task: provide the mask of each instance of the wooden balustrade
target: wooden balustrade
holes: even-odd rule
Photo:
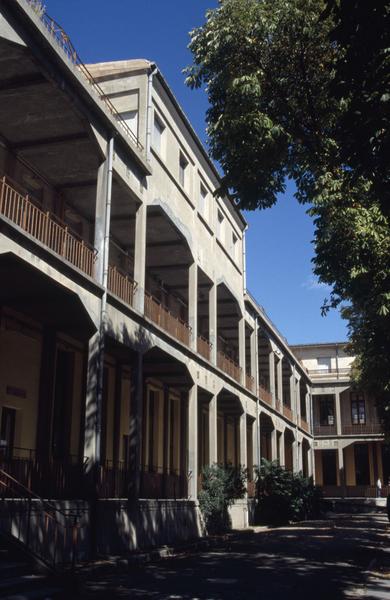
[[[271,406],[272,406],[272,395],[267,389],[260,385],[259,384],[258,391],[258,395],[260,399],[264,401]]]
[[[108,268],[108,283],[107,283],[109,291],[111,292],[126,303],[131,306],[133,305],[134,292],[136,288],[136,283],[127,275],[121,272],[116,266],[110,265]]]
[[[314,425],[314,430],[313,432],[315,436],[324,436],[335,435],[337,434],[337,430],[336,425]]]
[[[173,314],[155,298],[148,293],[145,293],[145,316],[146,316],[177,340],[189,346],[191,334],[191,327],[186,323]]]
[[[206,359],[209,360],[211,359],[211,351],[212,345],[207,339],[200,335],[198,335],[197,342],[197,352]]]
[[[283,405],[283,415],[291,421],[295,423],[293,413],[291,409],[291,408],[286,405]]]
[[[310,433],[309,429],[309,425],[307,421],[301,417],[301,428],[304,430],[308,433]]]
[[[241,383],[241,376],[242,370],[240,366],[234,361],[221,351],[219,349],[217,352],[217,366],[227,374],[233,378],[239,383]]]
[[[246,389],[247,389],[252,392],[256,391],[255,390],[255,381],[254,377],[247,373],[245,375],[245,383]]]
[[[10,220],[30,235],[67,261],[90,276],[93,276],[93,268],[96,254],[93,248],[83,240],[77,238],[76,234],[72,232],[53,215],[40,209],[30,201],[28,195],[23,195],[3,177],[0,181],[0,214]]]
[[[379,423],[368,423],[366,424],[342,425],[342,430],[343,434],[348,435],[367,435],[382,434],[384,433],[383,429],[383,425]]]

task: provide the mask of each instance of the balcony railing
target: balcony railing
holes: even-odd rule
[[[24,448],[14,447],[10,449],[1,449],[0,454],[0,468],[13,477],[24,486],[30,489],[35,493],[45,498],[68,499],[80,498],[84,497],[84,471],[86,463],[86,458],[83,463],[78,456],[70,455],[60,459],[56,459],[41,455],[34,450]]]
[[[325,485],[320,487],[321,488],[325,497],[329,497],[338,498],[342,497],[357,498],[373,498],[377,497],[377,490],[376,486],[339,486],[334,485],[332,486]],[[390,492],[390,487],[384,485],[381,490],[381,497],[385,499]]]
[[[300,421],[301,427],[304,430],[308,433],[310,433],[309,426],[308,422],[305,419],[301,418],[301,423]]]
[[[330,377],[339,379],[341,377],[345,377],[350,374],[351,370],[350,368],[340,368],[336,369],[306,369],[309,375],[313,378],[326,378]]]
[[[95,80],[79,56],[71,41],[69,36],[58,23],[47,14],[43,4],[34,0],[26,0],[31,7],[35,10],[47,30],[62,50],[70,62],[78,68],[98,97],[105,105],[108,110],[113,116],[125,135],[130,138],[133,143],[141,150],[144,149],[142,145],[125,121],[118,112],[109,98],[100,86]]]
[[[96,253],[90,245],[81,239],[56,217],[48,212],[43,211],[30,201],[28,195],[22,195],[4,176],[0,181],[0,214],[7,218],[58,255],[92,277]]]
[[[149,293],[145,292],[145,315],[156,324],[163,329],[173,337],[184,344],[189,346],[191,334],[191,327],[172,313],[155,298]]]
[[[346,425],[342,425],[342,433],[346,435],[364,435],[383,434],[383,426],[379,423],[368,423],[366,424]]]
[[[316,424],[318,425],[314,425],[314,430],[313,432],[315,436],[332,436],[337,434],[337,429],[336,425],[320,425]]]
[[[197,352],[206,359],[209,360],[211,359],[211,353],[212,345],[207,339],[200,335],[198,335],[197,342]]]
[[[271,406],[272,406],[272,394],[264,387],[260,385],[259,386],[258,391],[258,395],[260,399],[264,401]]]
[[[254,377],[249,374],[246,373],[245,376],[245,383],[246,389],[247,389],[252,392],[256,391],[255,390],[255,381]]]
[[[110,292],[111,292],[127,304],[131,306],[133,305],[134,294],[136,287],[136,283],[127,275],[121,272],[117,267],[110,265],[108,268],[108,288]]]
[[[218,350],[217,355],[217,366],[227,374],[237,381],[239,383],[241,383],[241,378],[242,368],[233,360],[220,350]]]
[[[283,405],[283,415],[291,421],[294,422],[294,416],[292,411],[291,408],[286,405]]]

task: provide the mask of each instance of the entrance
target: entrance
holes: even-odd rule
[[[336,455],[336,451],[330,450],[322,450],[322,459],[323,481],[323,485],[337,485],[337,474]]]

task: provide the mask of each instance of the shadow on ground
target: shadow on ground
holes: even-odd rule
[[[92,580],[84,582],[79,598],[143,598],[216,600],[245,598],[304,600],[340,599],[362,597],[367,576],[365,572],[374,559],[381,561],[386,554],[388,523],[384,515],[341,515],[326,521],[264,531],[243,538],[217,550],[171,559],[133,569],[128,572],[101,576],[95,574]],[[366,600],[382,597],[365,595]]]

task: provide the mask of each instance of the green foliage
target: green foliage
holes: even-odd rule
[[[220,0],[218,8],[207,13],[205,24],[191,32],[190,49],[193,55],[193,65],[186,69],[188,86],[196,88],[205,84],[210,106],[207,115],[209,142],[212,156],[221,163],[224,173],[220,194],[229,193],[240,207],[248,210],[273,206],[288,177],[295,181],[297,200],[307,203],[315,224],[315,244],[314,270],[320,281],[332,287],[330,299],[324,301],[323,312],[338,306],[348,321],[352,350],[358,357],[356,370],[357,382],[371,391],[377,398],[390,431],[390,183],[389,173],[390,3],[361,0]]]
[[[272,462],[263,458],[257,473],[256,489],[257,493],[257,518],[261,523],[280,524],[311,518],[318,518],[320,511],[321,493],[320,489],[314,486],[311,478],[306,478],[300,473],[293,473],[281,467],[277,461]]]
[[[242,468],[237,468],[230,466],[225,467],[216,464],[204,467],[202,471],[202,488],[198,495],[199,503],[207,531],[212,534],[227,531],[230,527],[230,519],[228,510],[235,500],[244,497],[245,493],[246,471]]]

